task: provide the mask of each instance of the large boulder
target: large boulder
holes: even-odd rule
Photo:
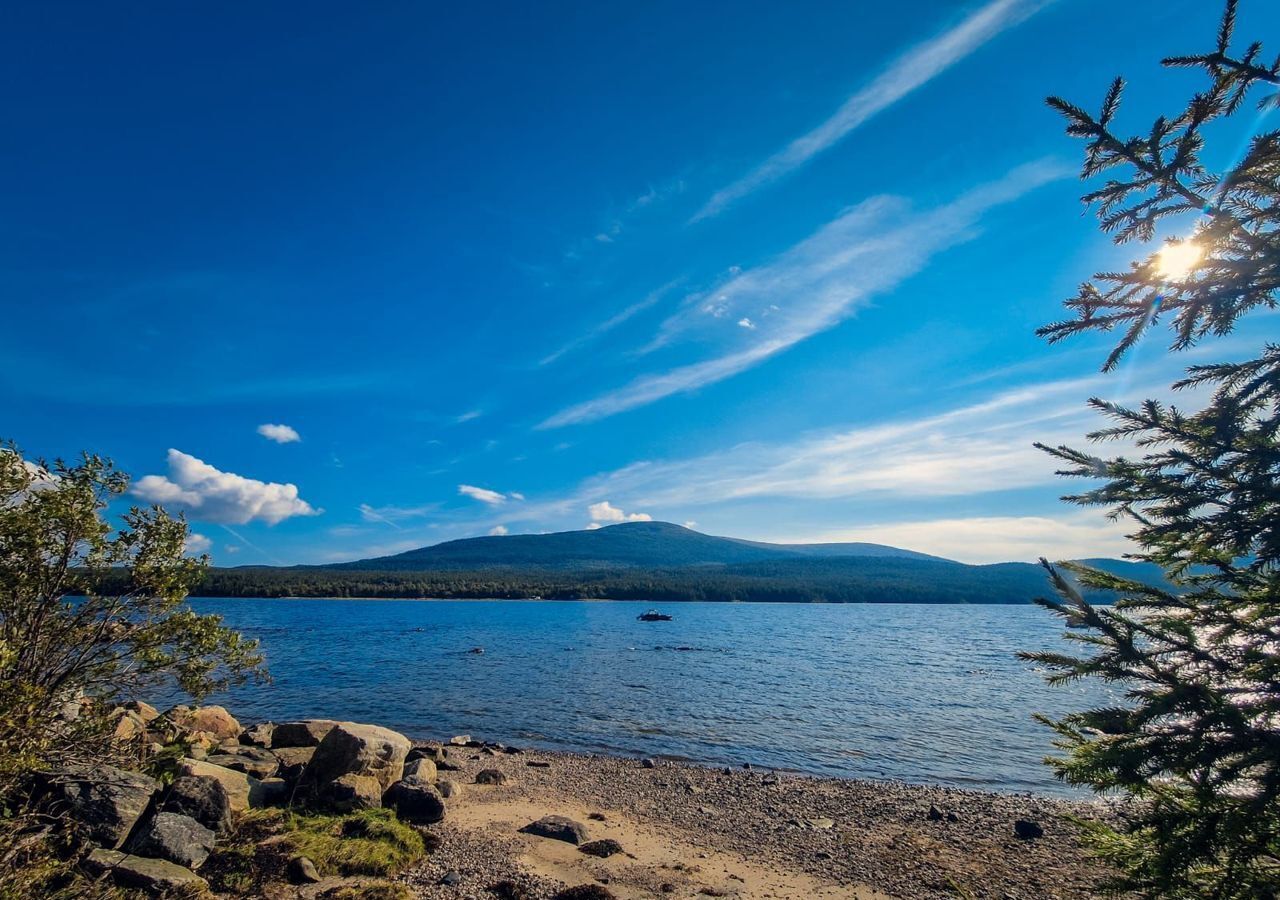
[[[230,798],[222,782],[214,777],[184,775],[177,777],[163,795],[161,810],[188,816],[207,828],[217,832],[227,831],[232,822],[232,812]]]
[[[127,848],[129,852],[140,856],[160,858],[191,869],[197,869],[204,863],[213,848],[216,838],[216,833],[189,816],[176,813],[160,811],[147,820],[129,841]]]
[[[243,812],[251,807],[250,799],[253,785],[257,780],[243,773],[204,761],[184,757],[178,764],[178,775],[212,778],[221,783],[226,792],[231,810],[235,812]]]
[[[314,719],[278,724],[274,727],[271,740],[272,749],[284,747],[317,747],[325,736],[339,723],[333,720]]]
[[[240,743],[268,749],[273,747],[275,725],[271,723],[259,723],[245,729],[240,736]]]
[[[181,729],[191,734],[208,735],[218,741],[238,739],[243,727],[223,706],[212,706],[192,708],[184,706],[177,706],[167,712],[165,717]]]
[[[523,827],[522,832],[546,838],[564,841],[576,845],[581,844],[587,840],[588,834],[585,825],[569,818],[557,815],[548,815]]]
[[[444,799],[434,786],[417,778],[410,778],[395,782],[382,797],[383,805],[394,809],[399,819],[414,824],[431,824],[442,821],[445,817],[446,807]]]
[[[384,791],[402,778],[405,759],[411,746],[410,740],[398,733],[378,726],[343,722],[336,725],[326,734],[318,746],[305,772],[306,779],[320,786],[348,774],[373,776]]]
[[[326,807],[334,812],[345,813],[381,807],[382,789],[376,778],[366,775],[346,774],[324,785],[321,794],[321,800]]]
[[[110,713],[109,719],[114,721],[113,736],[116,741],[126,743],[140,739],[145,735],[147,728],[147,723],[137,714],[122,707],[118,707]]]
[[[105,765],[91,767],[78,766],[40,776],[40,785],[44,802],[52,813],[68,815],[82,826],[94,842],[112,849],[121,847],[134,826],[146,810],[159,784],[147,776]]]
[[[301,776],[314,755],[316,747],[281,747],[273,749],[272,753],[278,762],[278,775],[288,780],[296,780]]]
[[[250,804],[252,808],[288,805],[292,791],[292,787],[290,783],[280,777],[273,777],[251,782]]]
[[[406,761],[403,771],[403,778],[414,778],[433,783],[437,780],[438,773],[436,764],[430,759],[422,757]]]
[[[169,861],[138,856],[101,848],[93,850],[84,861],[84,867],[91,875],[100,876],[109,875],[114,882],[124,887],[143,890],[157,896],[182,896],[207,891],[208,883],[190,870]]]

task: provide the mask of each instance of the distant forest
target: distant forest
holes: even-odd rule
[[[668,569],[538,569],[501,567],[447,571],[385,571],[340,569],[328,567],[247,567],[210,569],[192,596],[219,597],[515,598],[635,600],[657,602],[706,601],[731,602],[861,603],[865,602],[999,604],[1026,603],[1050,590],[1042,569],[1022,562],[973,567],[955,562],[879,557],[858,559],[777,560],[727,566],[699,566]]]

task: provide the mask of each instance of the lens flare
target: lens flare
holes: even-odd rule
[[[1157,274],[1165,281],[1179,281],[1185,279],[1201,260],[1203,256],[1203,249],[1193,241],[1181,241],[1183,242],[1166,244],[1157,254]]]

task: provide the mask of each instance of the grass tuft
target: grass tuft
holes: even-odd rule
[[[390,810],[376,809],[344,815],[311,814],[277,809],[250,810],[240,818],[235,834],[219,845],[202,870],[215,889],[242,894],[257,892],[264,884],[283,880],[289,859],[298,855],[309,857],[322,875],[387,877],[398,873],[425,855],[424,839],[415,829],[398,821]],[[379,893],[352,895],[379,900],[398,900],[400,893],[388,893],[376,885]],[[388,886],[386,890],[399,890],[398,886]]]

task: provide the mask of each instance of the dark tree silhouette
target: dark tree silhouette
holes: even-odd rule
[[[1106,507],[1112,517],[1133,522],[1134,559],[1160,565],[1174,588],[1152,587],[1077,565],[1065,564],[1086,587],[1116,591],[1122,599],[1108,607],[1092,605],[1047,562],[1058,597],[1039,602],[1064,620],[1080,653],[1025,653],[1056,682],[1095,677],[1123,689],[1124,702],[1051,721],[1064,755],[1050,760],[1061,779],[1130,797],[1121,824],[1082,824],[1093,847],[1118,870],[1113,887],[1148,897],[1276,898],[1280,891],[1280,570],[1280,346],[1265,342],[1254,359],[1241,363],[1193,366],[1173,388],[1208,393],[1203,409],[1190,413],[1151,399],[1134,410],[1095,398],[1090,403],[1112,421],[1089,439],[1128,441],[1134,456],[1107,457],[1067,447],[1044,448],[1065,464],[1063,475],[1088,479],[1097,486],[1064,498],[1075,504]],[[1230,0],[1211,53],[1165,59],[1164,65],[1199,68],[1209,83],[1177,116],[1157,118],[1148,133],[1125,137],[1115,130],[1124,81],[1114,81],[1097,116],[1056,97],[1047,102],[1066,117],[1068,134],[1087,140],[1083,178],[1110,178],[1083,198],[1118,242],[1153,240],[1159,223],[1191,232],[1121,271],[1100,273],[1066,304],[1075,317],[1040,329],[1051,342],[1085,331],[1119,329],[1123,334],[1104,364],[1109,371],[1148,330],[1167,320],[1174,352],[1234,331],[1248,313],[1275,309],[1280,275],[1280,132],[1257,133],[1228,171],[1211,171],[1202,156],[1213,122],[1277,106],[1280,62],[1262,63],[1259,43],[1233,55],[1231,47],[1238,3]],[[1255,315],[1250,326],[1274,328],[1274,319]]]

